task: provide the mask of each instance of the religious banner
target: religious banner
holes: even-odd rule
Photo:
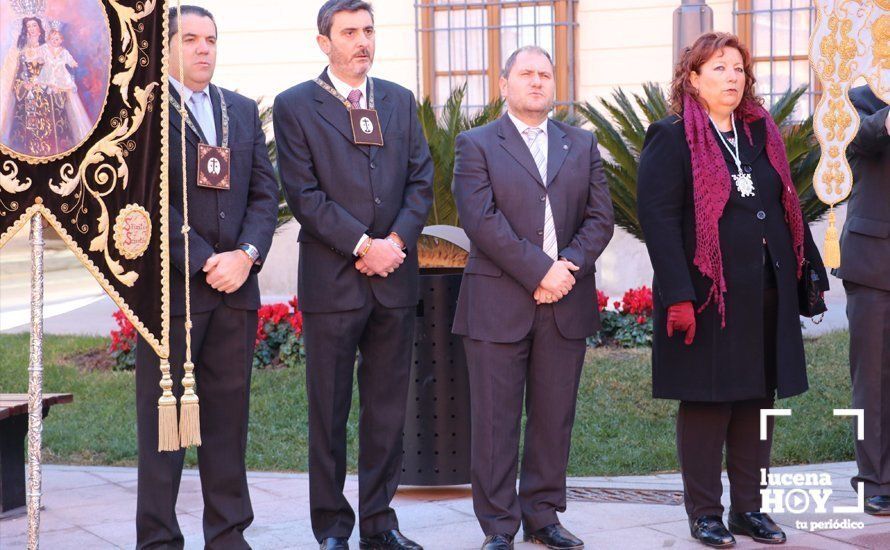
[[[815,172],[813,186],[820,199],[832,207],[847,198],[851,191],[853,178],[846,154],[847,147],[855,137],[859,126],[859,117],[847,94],[861,76],[865,80],[877,96],[890,103],[890,0],[814,0],[817,18],[810,44],[810,61],[822,86],[822,96],[814,113],[814,130],[822,149],[821,159]],[[829,225],[826,235],[824,258],[826,267],[839,267],[840,256],[835,216],[833,209],[829,213]]]
[[[160,357],[168,358],[169,282],[167,148],[167,105],[165,75],[166,9],[162,0],[0,0],[0,247],[35,215],[42,215],[107,292]]]

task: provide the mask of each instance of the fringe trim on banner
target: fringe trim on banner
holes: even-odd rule
[[[201,445],[199,406],[199,399],[194,390],[195,385],[194,370],[194,365],[191,361],[184,363],[184,376],[182,382],[184,392],[181,401],[181,409],[179,429],[180,437],[180,444],[182,448]]]
[[[840,268],[840,254],[839,233],[836,224],[836,216],[832,205],[829,210],[828,219],[828,226],[826,230],[823,256],[823,261],[826,268]]]
[[[159,421],[158,430],[159,437],[158,448],[158,452],[169,451],[175,451],[179,449],[179,438],[177,420],[177,402],[176,397],[172,394],[173,383],[170,373],[170,364],[166,358],[162,358],[160,362],[160,369],[163,376],[159,385],[162,389],[162,395],[159,399],[158,404],[158,417]]]

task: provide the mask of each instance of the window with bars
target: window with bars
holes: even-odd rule
[[[543,1],[539,0],[428,0],[415,3],[417,22],[418,68],[421,97],[429,96],[436,107],[441,107],[454,89],[466,84],[468,89],[463,105],[469,112],[478,109],[499,97],[499,71],[509,55],[518,48],[527,45],[538,45],[551,53],[556,69],[557,103],[565,105],[575,102],[574,41],[576,0]]]
[[[808,87],[807,92],[800,100],[792,118],[796,120],[803,120],[813,112],[820,94],[819,82],[813,73],[808,58],[809,39],[815,20],[815,10],[810,0],[734,0],[734,23],[738,37],[750,48],[754,62],[754,70],[757,81],[756,93],[765,99],[767,105],[771,105],[790,88],[795,89],[805,83]]]

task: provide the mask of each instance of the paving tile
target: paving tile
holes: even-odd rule
[[[39,543],[41,547],[57,550],[80,550],[85,549],[96,550],[115,549],[119,546],[77,527],[51,532],[41,532]],[[19,549],[27,547],[27,535],[23,534],[3,541],[3,548]]]
[[[45,548],[74,549],[133,548],[135,540],[136,469],[132,468],[65,466],[48,465],[44,470],[44,505],[41,541]],[[560,521],[587,542],[588,548],[615,548],[619,541],[621,550],[661,548],[698,549],[702,546],[690,537],[683,506],[570,501]],[[470,486],[448,487],[401,487],[393,502],[403,531],[430,550],[478,549],[484,537],[473,512]],[[307,549],[318,548],[311,531],[308,503],[308,477],[306,473],[249,472],[249,480],[255,519],[245,536],[256,550]],[[818,521],[833,517],[829,514],[774,514],[790,536],[785,549],[806,548],[830,550],[852,548],[890,548],[890,521],[861,514],[836,516],[862,521],[866,528],[855,531],[829,530],[810,532],[794,530],[795,521]],[[188,550],[203,548],[202,524],[203,503],[197,469],[184,471],[177,509]],[[568,481],[568,486],[585,487],[681,490],[682,481],[676,472],[647,476],[574,478]],[[855,470],[855,464],[849,462],[773,469],[782,472],[830,472],[834,494],[829,505],[851,505],[857,501],[847,482]],[[22,548],[28,520],[23,516],[0,523],[0,548]],[[346,478],[344,493],[352,506],[357,509],[358,479],[353,475]],[[739,549],[760,547],[746,537],[739,537]],[[724,473],[723,506],[729,507],[728,482]],[[517,550],[536,550],[539,546],[516,542]],[[350,540],[352,546],[358,548],[358,528]]]
[[[844,529],[820,531],[818,534],[824,537],[865,548],[885,549],[890,547],[890,521],[885,519],[879,523],[867,524],[863,529]]]

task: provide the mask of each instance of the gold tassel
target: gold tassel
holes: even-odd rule
[[[181,410],[179,430],[180,432],[180,443],[182,448],[201,445],[199,407],[199,400],[195,390],[194,365],[191,361],[184,363],[184,376],[182,382],[184,392],[181,401]]]
[[[824,255],[823,260],[826,268],[836,268],[840,267],[840,253],[839,234],[836,225],[836,216],[832,205],[829,211],[828,218],[828,226],[825,234]]]
[[[158,452],[169,451],[175,451],[179,450],[179,438],[177,422],[177,402],[176,397],[172,394],[173,383],[170,373],[170,366],[167,358],[162,358],[160,362],[160,369],[162,373],[162,377],[159,385],[162,389],[162,395],[159,399],[158,404],[158,432],[159,436],[158,447]]]

